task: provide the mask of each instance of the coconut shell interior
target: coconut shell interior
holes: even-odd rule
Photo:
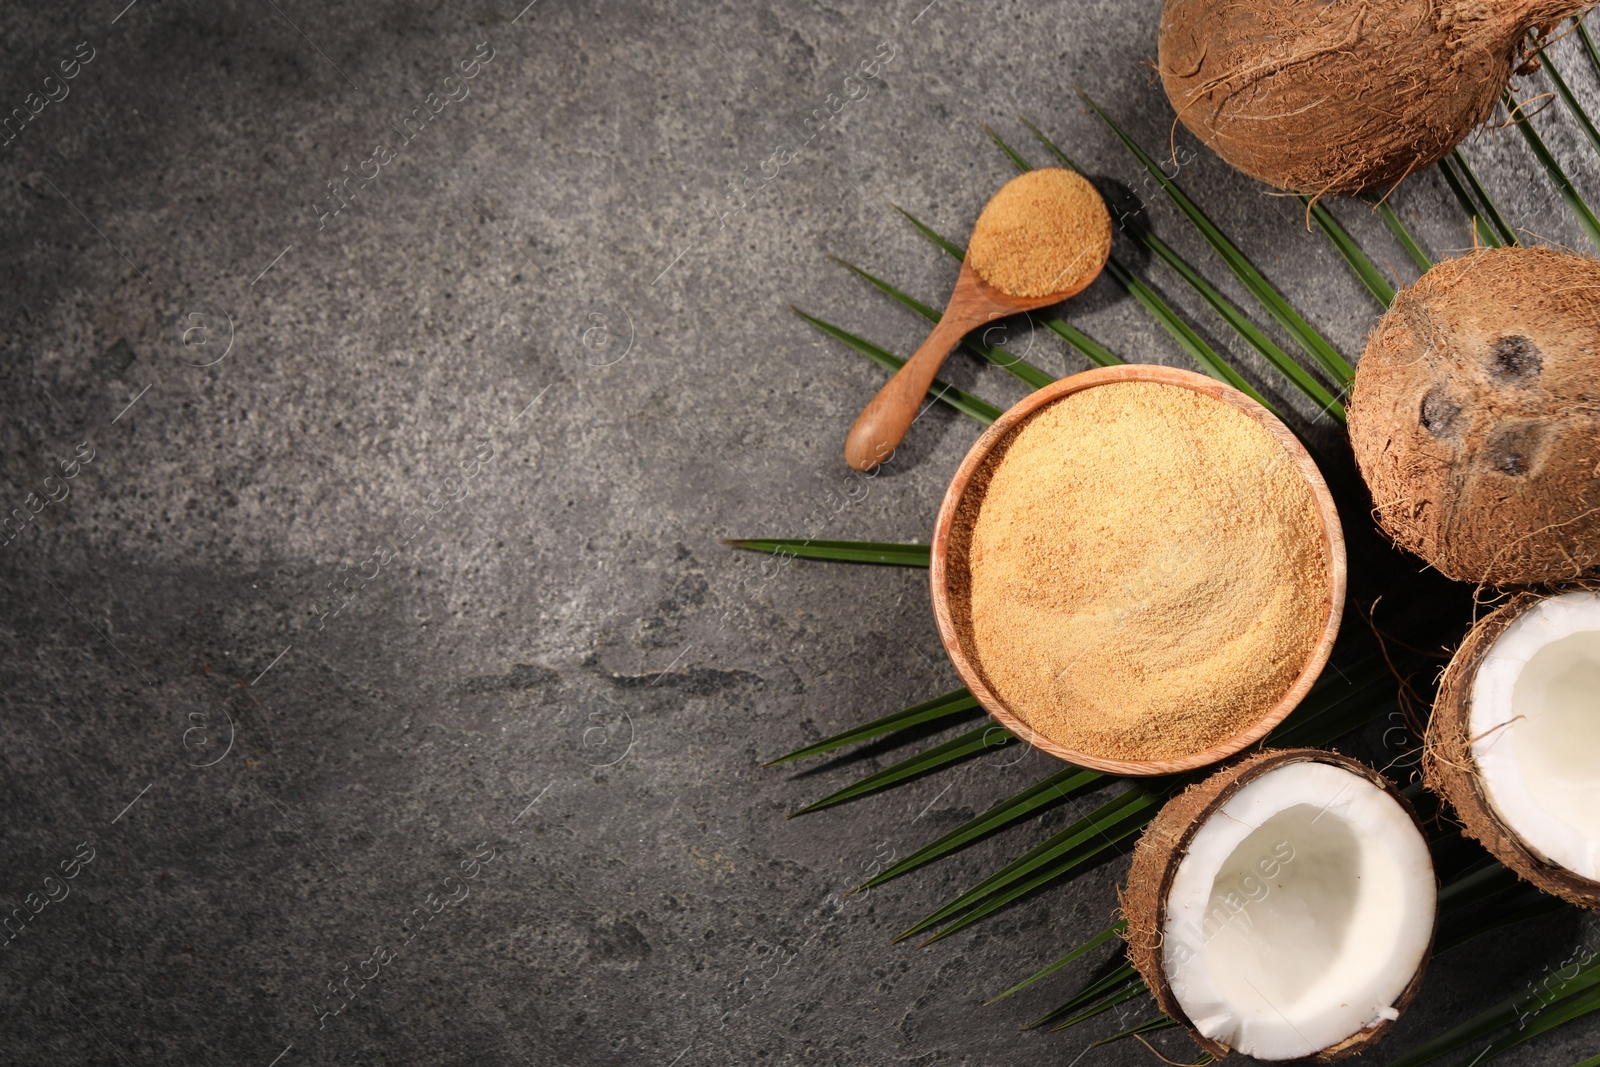
[[[1200,1046],[1218,1057],[1229,1055],[1233,1049],[1200,1033],[1175,997],[1163,966],[1163,933],[1167,919],[1167,903],[1178,867],[1187,854],[1191,840],[1207,820],[1244,786],[1273,770],[1298,762],[1322,762],[1356,773],[1383,789],[1416,819],[1413,808],[1382,774],[1353,759],[1319,749],[1264,750],[1193,785],[1167,803],[1147,827],[1134,850],[1127,886],[1121,896],[1129,961],[1145,980],[1162,1011],[1185,1027]],[[1387,1019],[1311,1057],[1316,1062],[1329,1062],[1355,1055],[1379,1039],[1393,1024]],[[1430,950],[1394,1006],[1403,1012],[1420,987]]]
[[[1448,802],[1462,822],[1465,832],[1524,880],[1571,903],[1590,908],[1600,907],[1600,884],[1549,861],[1529,848],[1514,831],[1502,822],[1488,799],[1471,753],[1471,693],[1478,669],[1497,639],[1511,623],[1544,599],[1534,593],[1521,593],[1478,622],[1456,652],[1442,680],[1428,728],[1423,766],[1426,785]]]

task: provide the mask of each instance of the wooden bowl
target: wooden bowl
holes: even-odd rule
[[[933,606],[940,638],[957,673],[978,702],[1002,726],[1035,747],[1072,764],[1116,775],[1146,776],[1171,774],[1192,770],[1220,761],[1262,739],[1302,700],[1326,664],[1341,622],[1346,583],[1345,545],[1335,503],[1318,469],[1296,436],[1260,404],[1227,385],[1195,372],[1155,365],[1122,365],[1075,374],[1039,389],[1004,413],[972,446],[953,477],[942,502],[932,539],[930,578]],[[1302,474],[1314,500],[1328,563],[1326,612],[1319,639],[1299,674],[1281,700],[1255,723],[1211,747],[1179,759],[1134,761],[1104,758],[1073,751],[1036,732],[999,698],[965,650],[953,619],[947,572],[949,539],[966,490],[993,450],[1015,426],[1043,407],[1080,390],[1122,382],[1142,382],[1181,387],[1230,404],[1265,428],[1285,449]]]

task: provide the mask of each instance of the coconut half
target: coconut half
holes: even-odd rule
[[[1265,1060],[1336,1059],[1359,1052],[1385,1032],[1417,992],[1435,929],[1437,888],[1427,843],[1408,804],[1381,774],[1353,760],[1317,749],[1265,751],[1190,788],[1163,807],[1137,845],[1123,902],[1130,960],[1149,985],[1163,1011],[1187,1027],[1200,1045],[1219,1057],[1237,1051]]]
[[[1575,591],[1552,596],[1522,593],[1479,622],[1456,653],[1442,682],[1430,725],[1424,770],[1428,785],[1452,804],[1469,833],[1512,870],[1542,889],[1579,905],[1600,908],[1600,593]]]

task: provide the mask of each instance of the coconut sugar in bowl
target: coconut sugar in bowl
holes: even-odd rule
[[[1292,432],[1256,402],[1212,378],[1164,366],[1125,365],[1082,372],[1036,391],[1001,416],[968,452],[945,494],[932,540],[930,580],[939,635],[957,672],[980,704],[1003,726],[1032,745],[1071,763],[1118,775],[1166,775],[1209,765],[1258,742],[1299,703],[1326,663],[1342,616],[1346,574],[1344,542],[1333,500],[1316,466]]]

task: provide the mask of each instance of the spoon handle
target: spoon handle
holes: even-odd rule
[[[861,412],[848,434],[845,446],[845,459],[854,470],[867,471],[886,461],[901,441],[916,417],[922,400],[945,358],[975,324],[973,317],[947,312],[913,355],[879,391]]]

